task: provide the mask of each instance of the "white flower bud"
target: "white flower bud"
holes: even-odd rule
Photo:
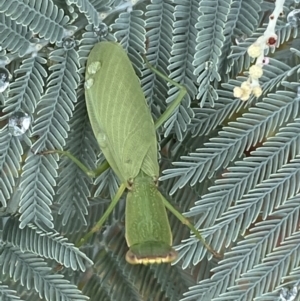
[[[250,75],[252,79],[258,79],[263,75],[263,71],[262,67],[261,67],[257,65],[254,65],[249,68],[249,75]]]
[[[254,95],[254,96],[258,98],[259,97],[262,95],[262,90],[260,86],[257,86],[253,88],[252,92]]]
[[[250,97],[250,93],[245,93],[240,99],[243,101],[247,101]]]
[[[238,98],[242,97],[243,93],[243,89],[240,87],[235,87],[233,90],[234,97]]]
[[[243,88],[244,93],[248,93],[250,94],[252,89],[249,82],[247,81],[243,82],[241,85],[242,90]]]
[[[252,44],[251,47],[250,45],[247,51],[250,57],[255,58],[259,57],[262,53],[263,49],[262,49],[261,45],[256,44]]]

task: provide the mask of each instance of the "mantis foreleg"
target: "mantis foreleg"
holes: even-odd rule
[[[183,85],[178,83],[159,71],[155,68],[144,58],[147,66],[152,72],[156,74],[167,82],[168,82],[175,86],[179,89],[179,93],[176,99],[168,106],[166,110],[155,122],[155,128],[156,130],[173,114],[175,110],[179,105],[184,97],[187,93],[187,89]]]

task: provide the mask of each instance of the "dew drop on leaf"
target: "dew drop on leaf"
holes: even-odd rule
[[[105,133],[101,132],[99,134],[98,132],[97,139],[97,140],[101,148],[105,148],[107,145],[107,137]]]
[[[279,295],[281,301],[294,301],[297,295],[298,291],[298,283],[296,283],[291,289],[285,288],[285,287],[281,289],[280,293],[280,297]]]
[[[31,119],[29,115],[28,114],[21,111],[20,111],[13,113],[9,118],[8,124],[8,128],[10,132],[13,136],[20,136],[24,134],[29,128],[31,121]]]
[[[91,74],[96,74],[96,72],[100,69],[101,65],[102,64],[98,61],[93,61],[95,62],[90,63],[88,67],[88,73]]]
[[[235,41],[236,45],[238,45],[243,42],[245,42],[245,41],[247,37],[244,33],[243,35],[237,36],[236,35]]]
[[[76,45],[76,43],[74,39],[75,38],[67,37],[65,39],[64,37],[63,44],[62,42],[63,47],[66,51],[69,50],[73,49]]]
[[[298,27],[300,24],[300,9],[294,9],[294,10],[290,12],[287,16],[287,20],[288,24],[289,24],[294,27]]]
[[[88,78],[85,82],[84,86],[86,89],[90,89],[93,85],[94,81],[91,77],[89,80]]]
[[[7,69],[2,67],[0,67],[0,93],[5,91],[9,85],[9,73]]]
[[[209,70],[212,69],[213,66],[213,62],[211,61],[206,61],[205,64],[205,70]]]
[[[94,34],[99,37],[103,37],[107,36],[108,32],[108,26],[104,23],[100,23],[99,26],[93,28]]]

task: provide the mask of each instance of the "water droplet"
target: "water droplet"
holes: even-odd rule
[[[2,67],[0,67],[0,93],[5,91],[9,85],[9,73],[7,69]]]
[[[105,133],[101,132],[99,134],[98,132],[97,139],[97,140],[101,148],[105,148],[107,145],[107,137]]]
[[[13,113],[10,117],[8,123],[8,128],[10,132],[13,136],[20,136],[24,134],[29,128],[31,122],[31,118],[28,114],[21,111],[20,111]]]
[[[236,37],[235,40],[236,45],[238,45],[243,42],[245,42],[245,41],[247,37],[245,34],[243,34],[241,35]]]
[[[205,64],[205,70],[213,69],[212,68],[213,66],[213,62],[211,61],[206,61]]]
[[[96,25],[93,29],[94,33],[96,36],[103,37],[107,36],[108,32],[108,26],[104,23],[100,23],[99,26],[96,27]]]
[[[90,74],[94,74],[100,69],[101,65],[102,64],[98,61],[94,61],[96,62],[92,62],[88,67],[88,73]]]
[[[86,89],[89,89],[93,86],[94,80],[91,78],[86,80],[84,85]]]
[[[298,27],[300,22],[300,9],[294,9],[294,10],[290,12],[287,16],[287,20],[288,24],[294,27]]]
[[[283,301],[294,301],[296,297],[298,292],[298,288],[299,282],[297,282],[291,289],[285,288],[285,287],[281,289],[280,294],[280,300]]]
[[[62,44],[64,48],[66,51],[69,50],[73,49],[76,45],[76,41],[73,39],[75,38],[67,37],[63,39],[63,43]]]
[[[108,15],[108,13],[104,12],[102,12],[102,14],[101,12],[99,16],[101,20],[104,20]]]

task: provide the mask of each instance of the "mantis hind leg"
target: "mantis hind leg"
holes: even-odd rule
[[[185,217],[178,211],[162,196],[162,200],[166,208],[171,212],[184,224],[189,227],[189,228],[202,243],[207,250],[215,257],[217,258],[221,258],[221,255],[212,248],[205,240],[201,235],[197,229],[193,226],[186,217]]]

